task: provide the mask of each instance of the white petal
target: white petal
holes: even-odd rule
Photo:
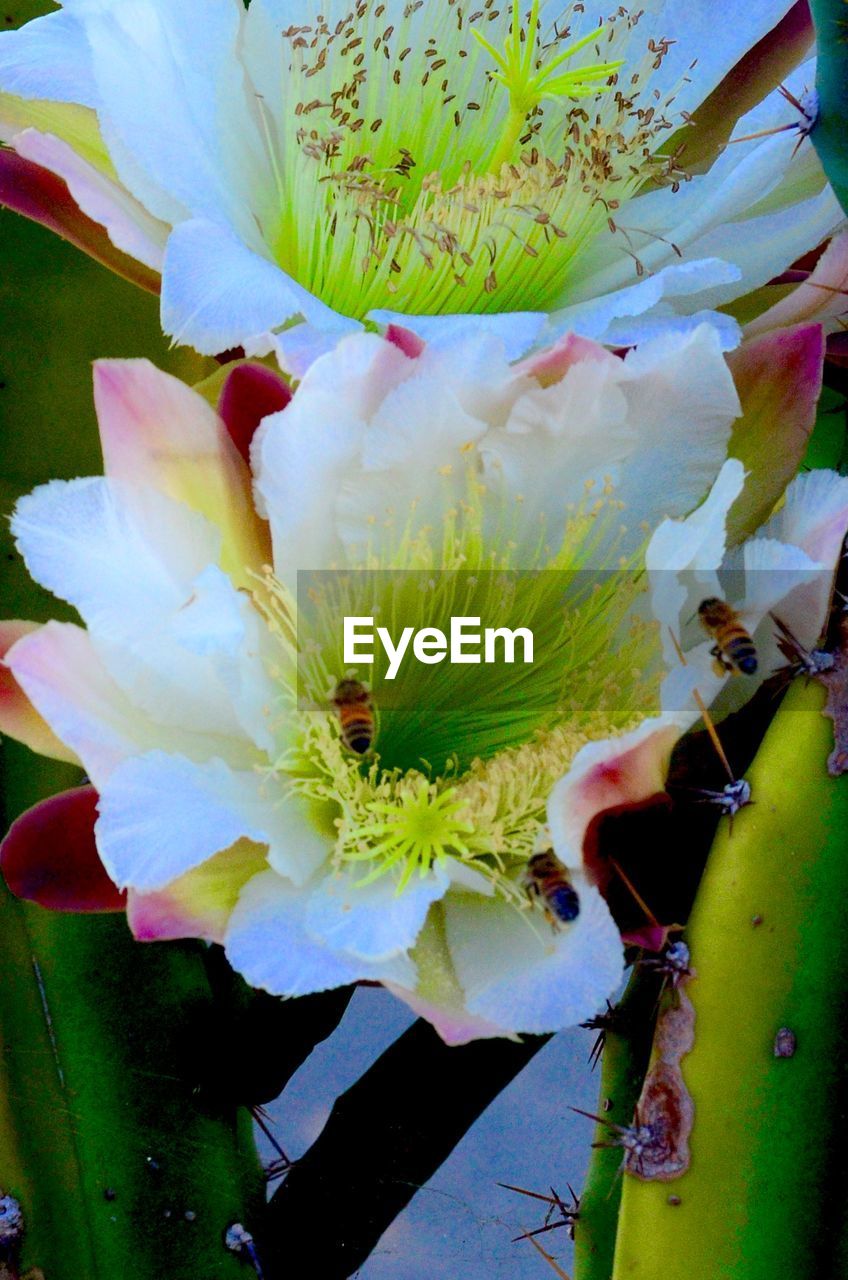
[[[274,802],[273,811],[267,811],[265,817],[266,840],[269,844],[268,861],[274,871],[299,887],[305,885],[327,861],[335,841],[335,832],[327,822],[326,813],[296,793],[288,793]]]
[[[731,288],[721,287],[706,291],[698,301],[709,308],[722,306],[743,294],[754,291],[791,266],[811,245],[816,246],[827,240],[843,222],[844,215],[831,189],[827,188],[814,196],[769,214],[728,223],[715,229],[699,243],[698,250],[719,255],[737,266],[740,272],[740,283]]]
[[[223,754],[234,768],[249,768],[257,756],[249,741],[208,734],[189,717],[179,724],[159,723],[126,695],[87,632],[74,625],[51,622],[18,642],[8,653],[6,660],[31,702],[63,741],[74,749],[95,785],[100,789],[112,771],[126,758],[159,747],[202,761]]]
[[[754,688],[750,681],[751,677],[745,677],[745,683],[730,680],[726,672],[717,673],[711,651],[714,642],[710,639],[686,648],[686,665],[672,658],[673,663],[661,685],[660,701],[663,714],[676,718],[684,728],[691,727],[700,717],[701,711],[695,696],[695,690],[703,703],[713,709],[713,715],[717,718],[714,702],[726,688],[733,686],[739,691],[740,703],[748,700]]]
[[[619,339],[623,331],[614,327],[622,318],[641,317],[662,303],[672,302],[676,311],[680,299],[699,295],[716,286],[738,282],[742,275],[737,267],[718,258],[713,257],[689,262],[674,262],[634,284],[598,295],[599,286],[594,276],[587,273],[568,292],[584,298],[555,312],[551,315],[551,329],[556,336],[571,330],[583,336],[607,343],[610,334],[616,333]]]
[[[798,547],[765,537],[757,537],[747,541],[741,549],[741,559],[744,572],[744,593],[742,609],[744,620],[750,627],[755,627],[766,612],[797,588],[807,587],[820,576],[820,566]],[[730,571],[728,577],[732,580],[736,557],[731,557],[725,567]]]
[[[18,30],[0,34],[0,90],[24,98],[73,103],[91,107],[97,107],[96,92],[91,72],[90,54],[84,32],[75,15],[66,9],[29,21]]]
[[[623,970],[623,949],[618,930],[600,893],[578,874],[573,878],[580,897],[580,913],[573,924],[555,931],[539,912],[530,916],[501,901],[447,895],[444,905],[446,935],[457,976],[465,992],[469,1012],[509,1030],[538,1034],[557,1031],[591,1015],[620,986]]]
[[[649,573],[652,610],[661,627],[662,641],[667,665],[670,669],[677,665],[676,651],[670,633],[680,639],[683,625],[695,612],[699,601],[712,594],[719,594],[717,572],[725,553],[727,515],[744,485],[744,467],[739,460],[728,458],[706,500],[684,520],[666,520],[655,531],[646,550],[646,567]]]
[[[412,373],[413,364],[397,347],[371,335],[353,335],[310,368],[291,403],[282,412],[265,419],[254,439],[252,453],[259,509],[270,518],[277,571],[293,585],[296,569],[320,569],[343,559],[343,548],[331,516],[336,498],[348,478],[356,473],[366,422],[388,392]]]
[[[501,338],[484,327],[469,326],[466,330],[435,335],[428,341],[414,361],[415,368],[430,376],[447,382],[465,412],[474,418],[482,419],[494,425],[504,425],[517,398],[531,384],[523,370],[515,368]]]
[[[706,173],[695,176],[675,190],[669,185],[636,197],[626,215],[634,230],[628,233],[628,244],[648,274],[662,273],[681,259],[686,263],[717,258],[736,268],[737,277],[705,283],[690,302],[685,296],[675,300],[674,311],[718,307],[765,284],[811,247],[825,241],[843,220],[835,196],[826,186],[819,163],[809,142],[799,143],[798,131],[794,129],[728,145]],[[632,262],[620,252],[617,236],[605,233],[595,241],[579,262],[579,296],[604,295],[623,287],[632,279]],[[738,122],[733,135],[738,140],[798,122],[799,112],[777,89]],[[815,67],[812,59],[786,79],[786,88],[799,98],[814,83]],[[637,336],[634,328],[615,321],[607,331],[609,341],[624,342]]]
[[[218,559],[219,535],[213,526],[195,513],[150,488],[137,489],[98,477],[68,481],[52,481],[18,501],[11,527],[32,576],[51,591],[75,606],[89,622],[121,611],[180,606],[186,599],[188,583],[208,564]]]
[[[226,737],[244,738],[246,726],[261,745],[269,746],[268,729],[261,711],[263,678],[255,624],[251,621],[253,649],[226,628],[240,612],[243,638],[252,606],[229,585],[230,610],[225,625],[209,623],[208,647],[216,650],[215,657],[200,655],[196,638],[190,639],[195,613],[203,614],[212,581],[200,576],[218,557],[220,533],[201,516],[155,490],[100,478],[44,485],[19,503],[11,525],[33,576],[75,606],[87,621],[94,644],[111,674],[137,707],[162,723]],[[222,599],[219,576],[218,603]]]
[[[180,756],[154,751],[125,761],[112,773],[101,793],[96,835],[101,858],[115,882],[143,891],[157,890],[243,837],[262,843],[271,843],[275,836],[277,808],[260,773],[235,771],[218,758],[199,764]],[[314,857],[305,869],[309,874],[315,867]],[[326,857],[328,845],[321,852]]]
[[[405,954],[383,962],[369,962],[344,952],[335,951],[312,938],[305,929],[306,894],[290,887],[273,871],[253,878],[244,889],[230,918],[225,945],[229,961],[252,985],[280,995],[295,996],[328,989],[360,980],[391,981],[408,988],[415,986],[415,966]]]
[[[777,24],[792,5],[793,0],[751,0],[743,6],[734,7],[731,21],[723,20],[728,14],[716,6],[715,0],[691,0],[683,6],[675,0],[652,0],[646,5],[647,17],[635,27],[635,46],[643,45],[649,35],[658,40],[666,38],[673,42],[655,82],[669,87],[679,84],[672,109],[693,111],[746,53]],[[697,58],[697,66],[690,67]]]
[[[382,325],[397,324],[410,330],[427,342],[433,341],[441,343],[460,342],[468,336],[483,333],[496,337],[503,342],[505,357],[511,361],[518,360],[543,338],[549,320],[546,312],[507,312],[478,314],[412,315],[377,308],[368,313],[368,318]]]
[[[431,904],[444,896],[450,880],[442,868],[435,867],[426,877],[413,877],[399,894],[396,879],[388,874],[367,885],[356,886],[363,873],[340,872],[326,876],[310,892],[304,922],[308,935],[334,950],[344,951],[359,959],[371,962],[385,961],[410,949],[414,944]]]
[[[216,566],[210,565],[195,579],[188,603],[177,612],[174,619],[173,636],[178,645],[206,660],[227,693],[241,728],[256,746],[270,753],[285,738],[285,725],[281,736],[271,725],[272,708],[279,716],[277,706],[279,692],[269,672],[271,662],[276,657],[268,628],[246,593],[235,589],[230,579]]]
[[[643,344],[665,335],[674,335],[682,339],[706,324],[710,327],[722,352],[734,351],[742,340],[742,328],[732,316],[716,311],[702,309],[690,315],[675,314],[669,305],[661,304],[642,317],[613,320],[607,328],[604,342],[611,346],[625,348]],[[738,290],[731,291],[735,297]]]
[[[468,446],[481,439],[487,424],[465,413],[449,385],[428,377],[414,366],[406,382],[388,393],[364,431],[356,474],[344,477],[335,503],[336,525],[350,563],[363,563],[370,552],[386,563],[404,531],[412,538],[421,527],[442,528],[446,512],[467,495],[466,457]]]
[[[295,323],[278,333],[269,333],[267,337],[268,349],[273,350],[282,371],[290,375],[293,379],[302,380],[315,361],[331,352],[339,342],[339,333],[334,329],[325,328],[305,323]],[[258,350],[246,354],[262,354]]]
[[[662,516],[686,514],[706,495],[725,461],[732,423],[741,410],[738,396],[714,329],[705,324],[684,338],[671,333],[628,353],[625,361],[627,416],[638,437],[632,456],[623,469],[615,494],[624,504],[623,519],[633,530],[644,522],[653,529]]]
[[[830,471],[818,470],[798,476],[788,488],[783,506],[759,532],[757,543],[765,536],[794,544],[822,568],[818,574],[802,573],[795,575],[795,586],[771,607],[804,646],[816,646],[825,627],[835,573],[848,525],[848,479]]]
[[[280,735],[269,719],[278,697],[265,665],[273,656],[271,635],[250,599],[216,566],[220,537],[217,529],[196,513],[151,488],[99,478],[69,482],[52,482],[20,501],[12,526],[33,576],[79,609],[91,629],[93,642],[112,675],[138,707],[162,723],[208,733],[247,738],[265,751],[272,751]]]
[[[171,221],[174,201],[193,215],[209,217],[233,225],[248,242],[260,239],[251,211],[262,213],[261,192],[272,185],[254,106],[249,101],[242,67],[236,54],[242,9],[236,0],[179,0],[118,0],[117,4],[99,1],[81,6],[79,11],[91,51],[91,62],[98,93],[99,119],[122,180],[156,215]],[[159,207],[158,191],[168,195],[164,207]]]
[[[509,510],[519,503],[515,518],[521,522],[514,535],[529,556],[536,550],[542,527],[554,546],[562,535],[568,507],[584,500],[586,481],[602,481],[628,459],[635,446],[636,434],[628,419],[626,397],[622,385],[625,375],[623,363],[612,356],[575,362],[560,381],[543,388],[529,381],[524,394],[517,398],[504,430],[490,430],[480,444],[486,484],[506,497]]]
[[[361,326],[337,315],[268,259],[257,254],[228,229],[208,221],[192,220],[175,227],[166,249],[162,291],[162,327],[179,342],[188,343],[204,354],[215,354],[246,343],[300,315],[338,339]]]
[[[480,894],[486,897],[494,897],[495,891],[493,883],[479,872],[455,858],[447,858],[444,864],[453,887],[457,890]]]
[[[758,536],[770,537],[793,543],[805,551],[813,559],[828,565],[834,565],[842,543],[848,518],[848,479],[828,470],[815,470],[800,475],[789,485],[783,506],[759,531]]]
[[[610,565],[609,541],[624,536],[617,546],[617,555],[635,551],[643,542],[646,528],[653,529],[664,516],[686,514],[703,498],[725,460],[732,422],[739,411],[739,399],[715,334],[708,325],[685,336],[667,334],[629,353],[625,361],[609,356],[576,361],[554,385],[541,387],[528,381],[526,391],[515,402],[505,430],[491,430],[479,444],[487,486],[504,493],[510,510],[519,498],[514,536],[522,547],[535,550],[542,530],[555,546],[571,505],[584,501],[589,481],[600,491],[609,477],[622,511],[612,522],[606,542],[599,540],[593,552],[596,564]]]
[[[399,999],[404,1002],[415,1015],[428,1020],[445,1043],[452,1046],[464,1045],[478,1039],[499,1037],[519,1041],[518,1035],[483,1019],[472,1015],[462,1008],[442,1005],[421,996],[418,992],[387,982],[386,987]]]

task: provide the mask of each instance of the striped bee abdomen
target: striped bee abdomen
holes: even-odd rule
[[[346,748],[358,755],[365,755],[371,750],[375,735],[375,721],[372,701],[369,692],[360,682],[352,679],[344,679],[338,683],[333,699],[333,703],[339,715],[341,739]]]
[[[528,890],[543,901],[551,923],[567,924],[574,921],[580,913],[580,904],[579,897],[570,880],[567,869],[550,849],[533,855],[527,864],[526,881]]]
[[[568,923],[577,918],[580,910],[579,898],[577,892],[570,884],[560,884],[554,888],[550,889],[547,896],[547,900],[552,911],[560,921]]]
[[[758,664],[757,650],[749,634],[740,626],[735,626],[731,635],[727,634],[721,638],[723,642],[722,646],[729,659],[745,674],[752,674],[756,672]]]
[[[703,626],[716,642],[712,652],[717,661],[717,671],[737,671],[747,675],[753,675],[758,669],[757,649],[751,636],[740,620],[736,611],[722,599],[708,598],[701,602],[698,609],[698,615]]]

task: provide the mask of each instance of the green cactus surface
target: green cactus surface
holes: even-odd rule
[[[819,100],[819,118],[812,131],[811,138],[836,195],[844,210],[848,210],[848,152],[845,146],[845,121],[848,108],[848,5],[845,0],[809,0],[816,28],[818,50],[816,84]]]
[[[607,1123],[626,1125],[631,1121],[650,1056],[652,1030],[657,1007],[658,985],[655,979],[644,971],[635,970],[621,999],[615,1009],[613,1026],[605,1032],[599,1093],[599,1113]],[[612,1270],[622,1183],[622,1151],[606,1146],[595,1149],[580,1201],[574,1240],[574,1280],[609,1280]],[[593,1140],[600,1143],[609,1142],[609,1131],[605,1124],[597,1123]]]
[[[264,1181],[253,1143],[249,1111],[205,1096],[205,1067],[194,1046],[205,1041],[198,1028],[216,1014],[200,944],[134,944],[122,916],[81,917],[58,914],[12,900],[4,890],[0,906],[0,959],[4,980],[0,988],[0,1187],[20,1201],[25,1221],[21,1268],[39,1267],[50,1280],[148,1280],[164,1274],[171,1280],[223,1280],[244,1276],[243,1261],[224,1247],[225,1232],[233,1222],[254,1223],[263,1204]]]
[[[683,1275],[689,1280],[810,1280],[839,1275],[831,1251],[845,1155],[837,1138],[843,1056],[842,994],[848,956],[845,916],[848,886],[848,780],[829,778],[826,767],[833,727],[822,715],[823,689],[799,680],[789,691],[748,773],[754,803],[721,829],[713,846],[687,933],[694,974],[685,987],[696,1013],[694,1046],[681,1065],[695,1108],[690,1169],[672,1182],[644,1181],[624,1175],[613,1280],[646,1280]]]

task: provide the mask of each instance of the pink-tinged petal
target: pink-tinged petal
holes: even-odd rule
[[[572,366],[587,360],[614,362],[617,358],[597,342],[574,333],[569,333],[541,352],[533,355],[515,366],[515,373],[535,378],[544,388],[560,382]]]
[[[82,786],[42,801],[16,820],[0,845],[0,868],[11,891],[17,896],[54,910],[80,912],[109,912],[124,910],[125,897],[108,877],[98,855],[94,838],[94,825],[97,814],[98,794],[92,786]]]
[[[110,677],[88,632],[77,625],[52,621],[23,637],[9,650],[8,663],[14,676],[33,704],[63,740],[74,749],[94,784],[100,787],[119,762],[143,749],[152,736],[160,732]]]
[[[746,342],[727,358],[742,405],[742,413],[734,425],[728,453],[742,461],[747,471],[745,487],[731,510],[728,522],[728,545],[734,545],[758,528],[769,516],[797,471],[815,421],[822,382],[825,344],[822,327],[813,323],[774,331]]]
[[[199,937],[211,942],[223,942],[229,917],[243,888],[252,877],[267,869],[267,852],[264,846],[242,838],[229,848],[215,855],[201,866],[185,874],[160,891],[145,894],[132,890],[128,891],[127,912],[129,925],[134,936],[142,941]]]
[[[671,715],[646,721],[635,730],[618,738],[587,744],[577,755],[568,772],[553,788],[548,803],[548,821],[555,851],[567,866],[579,868],[587,857],[586,837],[593,820],[603,812],[641,803],[664,790],[672,750],[683,730],[680,720]],[[596,875],[597,867],[588,864],[589,874]]]
[[[408,1006],[417,1016],[427,1020],[446,1044],[453,1046],[463,1045],[479,1039],[496,1037],[519,1040],[516,1034],[485,1019],[471,1014],[463,1009],[455,1009],[438,1005],[414,992],[387,981],[384,986]]]
[[[23,158],[10,149],[2,148],[0,152],[0,204],[5,206],[47,227],[99,262],[133,283],[155,294],[160,291],[161,277],[150,268],[116,248],[102,226],[83,213],[72,197],[66,183],[49,170]]]
[[[12,671],[4,660],[7,653],[18,640],[40,629],[40,624],[17,621],[0,621],[0,733],[18,740],[37,753],[58,760],[74,764],[80,764],[77,755],[59,739],[32,704],[17,681]]]
[[[628,945],[640,947],[647,951],[654,952],[662,952],[668,940],[673,926],[656,925],[649,925],[636,929],[622,932],[622,941]]]
[[[775,329],[805,322],[825,323],[848,310],[848,230],[835,235],[810,275],[789,294],[748,324],[744,331],[746,337],[751,338]]]
[[[690,172],[702,171],[710,164],[728,138],[737,120],[751,110],[776,88],[801,61],[814,40],[815,35],[808,0],[797,0],[777,25],[757,42],[731,70],[692,115],[693,126],[676,137],[675,142],[685,141],[682,165]]]
[[[793,576],[796,584],[784,600],[773,606],[776,613],[803,645],[810,647],[816,644],[825,625],[830,604],[835,573],[848,527],[848,479],[828,470],[813,470],[797,476],[787,490],[785,502],[759,533],[755,546],[763,539],[772,539],[798,548],[824,569],[819,573],[804,572]]]
[[[246,362],[235,367],[228,374],[222,388],[218,404],[218,411],[237,450],[249,466],[250,460],[250,448],[255,431],[264,418],[285,408],[293,396],[289,384],[278,374],[261,364]]]
[[[114,178],[91,164],[63,139],[33,128],[24,130],[14,137],[14,149],[23,158],[50,171],[67,184],[71,197],[83,213],[104,228],[111,242],[117,249],[150,269],[157,276],[161,275],[165,245],[171,228],[154,217]]]
[[[398,324],[391,323],[386,327],[385,338],[399,349],[410,359],[416,359],[422,352],[426,344],[418,335]]]
[[[239,586],[256,587],[249,570],[258,570],[271,556],[267,528],[254,511],[249,471],[220,418],[201,396],[172,376],[161,371],[146,360],[98,360],[94,370],[94,389],[106,474],[135,486],[146,483],[207,517],[222,531],[222,566]]]

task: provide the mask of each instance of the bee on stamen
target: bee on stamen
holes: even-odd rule
[[[717,676],[728,673],[751,675],[757,671],[758,665],[757,649],[751,636],[742,623],[736,610],[719,598],[712,597],[702,601],[697,611],[701,624],[715,642],[710,652],[714,659],[714,670]]]
[[[357,755],[364,756],[371,751],[376,735],[376,722],[373,702],[370,694],[364,685],[356,679],[346,678],[338,682],[333,695],[332,702],[339,716],[341,741],[346,748]]]

